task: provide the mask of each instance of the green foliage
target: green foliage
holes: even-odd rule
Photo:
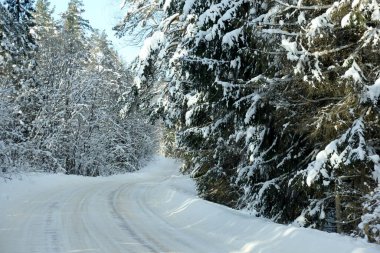
[[[380,32],[378,28],[379,16],[379,5],[377,1],[301,1],[297,6],[291,1],[268,1],[228,0],[188,1],[172,1],[156,12],[164,14],[159,25],[153,30],[144,47],[146,54],[136,61],[137,89],[148,95],[163,87],[159,103],[154,103],[167,128],[176,133],[175,144],[185,157],[185,170],[191,172],[197,182],[199,192],[204,198],[238,208],[284,223],[296,222],[301,225],[339,233],[369,235],[359,224],[368,211],[362,208],[368,195],[378,187],[380,133],[378,129],[380,88],[379,53]]]

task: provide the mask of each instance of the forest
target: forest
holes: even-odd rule
[[[34,6],[33,1],[16,1],[10,0],[0,5],[0,77],[0,160],[3,176],[9,177],[20,172],[38,170],[92,176],[113,174],[136,170],[141,166],[141,162],[153,152],[153,127],[145,123],[138,114],[128,115],[122,113],[131,84],[131,74],[110,44],[105,34],[94,30],[86,20],[82,18],[83,7],[80,0],[70,1],[67,10],[58,21],[53,19],[49,1],[37,1]]]
[[[0,104],[0,155],[3,177],[25,170],[40,170],[92,176],[113,174],[136,170],[156,150],[150,138],[156,134],[158,124],[162,125],[160,142],[165,155],[183,160],[182,172],[191,176],[196,182],[198,194],[202,198],[279,222],[364,238],[380,244],[380,4],[378,0],[169,0],[124,0],[125,17],[113,28],[119,37],[129,37],[135,44],[141,44],[140,54],[130,66],[125,66],[104,35],[93,30],[88,22],[82,18],[82,4],[80,0],[71,0],[61,20],[54,21],[48,0],[28,1],[7,1],[0,5]]]

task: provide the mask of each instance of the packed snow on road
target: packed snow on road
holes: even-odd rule
[[[0,253],[53,253],[96,252],[109,253],[146,252],[249,253],[380,253],[380,246],[367,243],[362,239],[355,239],[350,237],[297,227],[293,225],[279,225],[265,219],[252,217],[251,215],[203,200],[196,196],[195,183],[188,177],[178,173],[179,162],[168,158],[156,157],[150,164],[140,171],[130,174],[93,178],[55,174],[44,175],[36,174],[25,176],[20,180],[14,180],[0,183]]]

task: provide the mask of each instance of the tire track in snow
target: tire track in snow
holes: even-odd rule
[[[68,207],[75,207],[75,209],[70,211],[65,215],[67,220],[66,222],[72,225],[73,230],[75,238],[73,238],[71,234],[70,240],[71,239],[69,248],[72,248],[71,252],[79,251],[77,252],[84,251],[99,252],[99,250],[94,247],[93,242],[97,242],[97,238],[93,234],[86,224],[85,222],[86,214],[87,214],[84,208],[86,206],[87,200],[90,195],[94,194],[95,187],[87,188],[83,191],[77,193],[77,195],[70,199]],[[78,247],[76,244],[79,242]]]
[[[153,182],[142,182],[134,183],[125,187],[119,191],[119,208],[130,223],[129,226],[133,228],[147,241],[151,242],[161,250],[159,252],[178,252],[182,253],[205,252],[209,252],[209,250],[202,247],[197,242],[203,241],[203,238],[199,238],[181,228],[177,227],[170,223],[169,223],[166,215],[159,212],[152,207],[155,206],[152,196],[154,196],[153,192],[160,192],[159,185],[167,179]],[[168,238],[172,239],[170,245],[162,245],[161,240],[165,242]],[[165,204],[154,202],[160,206]],[[123,203],[123,201],[132,201],[129,203]],[[150,225],[154,223],[154,227]],[[224,252],[221,250],[217,252]]]
[[[109,197],[109,205],[111,206],[114,217],[118,222],[117,222],[119,227],[123,230],[128,232],[132,237],[135,240],[142,246],[147,250],[149,250],[149,252],[156,253],[164,252],[167,250],[157,250],[154,246],[149,244],[146,240],[147,239],[153,241],[151,237],[147,236],[146,239],[143,237],[137,234],[131,227],[131,226],[128,221],[127,221],[119,210],[120,209],[117,203],[120,201],[120,194],[124,189],[128,187],[129,186],[123,185],[117,189],[113,191],[110,192]],[[156,242],[154,243],[158,246],[162,246]],[[140,252],[135,252],[138,253]]]
[[[139,191],[139,193],[135,198],[137,203],[141,210],[145,210],[145,214],[152,220],[154,220],[156,224],[160,224],[166,227],[159,232],[166,234],[168,238],[176,238],[175,241],[180,243],[182,247],[185,246],[189,251],[198,252],[202,252],[201,250],[195,249],[195,245],[190,243],[183,239],[185,237],[179,237],[181,231],[183,236],[183,231],[182,231],[175,227],[171,224],[163,217],[159,215],[153,210],[151,206],[148,205],[149,200],[148,196],[150,195],[148,190],[153,191],[157,183],[152,184],[151,183],[147,184],[144,184],[145,191]]]
[[[134,192],[133,196],[138,207],[137,209],[144,210],[144,215],[156,225],[155,228],[159,227],[161,228],[158,232],[159,235],[165,235],[164,238],[172,238],[173,243],[171,246],[175,248],[181,249],[181,251],[171,251],[174,252],[179,252],[183,253],[186,252],[190,253],[197,252],[210,252],[209,247],[203,247],[203,245],[209,246],[208,242],[198,235],[192,233],[184,227],[179,227],[170,222],[169,223],[170,218],[167,213],[162,213],[158,212],[160,206],[165,205],[154,200],[154,194],[163,190],[160,186],[166,181],[171,178],[169,177],[162,180],[153,182],[146,182],[139,184],[142,186],[133,188]],[[225,252],[224,247],[214,246],[213,252]]]
[[[51,198],[46,202],[47,210],[40,213],[46,216],[44,223],[44,236],[45,252],[52,253],[63,252],[67,253],[66,248],[70,249],[70,242],[66,241],[74,235],[77,238],[82,239],[81,244],[88,241],[83,239],[86,236],[91,236],[90,231],[83,225],[82,218],[84,204],[88,196],[92,194],[92,190],[97,186],[91,185],[79,185],[78,188],[74,187],[68,191],[64,190],[59,191],[55,196]],[[63,228],[69,228],[74,229],[69,232]],[[90,238],[95,241],[93,237]]]
[[[45,247],[45,251],[48,252],[59,252],[59,246],[58,241],[59,243],[59,237],[57,229],[54,226],[54,217],[56,212],[59,211],[59,203],[56,201],[51,202],[47,207],[47,213],[44,226],[44,235],[47,240],[46,239]]]

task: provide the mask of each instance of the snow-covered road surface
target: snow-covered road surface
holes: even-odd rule
[[[170,252],[219,253],[227,252],[234,253],[367,253],[380,253],[379,246],[348,237],[313,230],[275,224],[264,219],[255,218],[243,213],[196,198],[195,187],[191,180],[177,172],[179,164],[172,160],[158,157],[140,172],[130,174],[105,178],[90,178],[60,175],[31,175],[20,181],[16,180],[6,183],[0,182],[0,253],[64,253],[87,252],[118,253]]]

